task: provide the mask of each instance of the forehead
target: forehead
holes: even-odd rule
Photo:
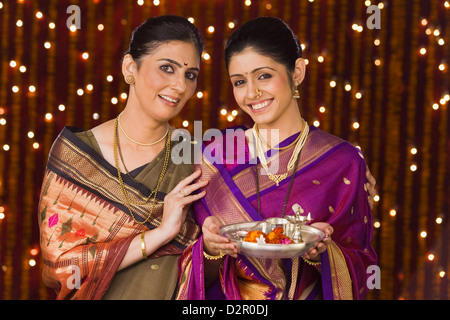
[[[176,61],[182,65],[186,63],[191,67],[195,67],[199,68],[200,63],[200,59],[196,47],[192,43],[180,41],[171,41],[160,44],[152,53],[145,57],[146,60],[155,61],[162,59],[170,59]]]
[[[235,54],[230,58],[229,69],[230,74],[235,73],[246,73],[250,72],[255,69],[263,67],[270,67],[277,70],[283,66],[270,57],[262,54],[258,52],[252,48],[247,48],[241,52]]]

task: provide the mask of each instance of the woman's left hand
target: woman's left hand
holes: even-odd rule
[[[368,199],[369,204],[371,208],[372,209],[373,209],[374,201],[375,196],[377,195],[377,191],[375,187],[376,185],[376,180],[371,173],[369,168],[370,167],[366,166],[366,177],[368,182],[366,183],[366,187],[369,194]]]
[[[320,230],[326,234],[326,237],[321,241],[313,248],[312,248],[306,253],[304,257],[309,260],[315,262],[321,261],[320,260],[320,254],[326,251],[327,247],[331,242],[331,235],[333,234],[334,230],[332,226],[327,223],[323,222],[316,222],[318,223],[313,223],[309,226],[316,228]]]

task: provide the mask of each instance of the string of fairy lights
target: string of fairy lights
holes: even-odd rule
[[[427,27],[425,31],[427,35],[435,37],[437,44],[441,46],[445,45],[445,41],[440,33],[439,27],[429,26],[428,20],[424,18],[420,22],[422,26]],[[227,119],[228,122],[233,122],[240,112],[236,108],[230,112],[226,108],[222,108],[219,114]],[[450,94],[445,92],[438,102],[433,103],[431,107],[436,110],[445,105],[450,101]],[[27,88],[22,88],[18,85],[14,85],[10,90],[14,93],[18,93],[22,90],[27,90],[31,93],[35,93],[37,89],[35,85],[31,85]],[[19,64],[16,60],[11,60],[9,64],[11,68],[16,69],[23,73],[27,72],[27,67]],[[91,84],[86,84],[85,88],[77,88],[77,95],[82,96],[86,93],[92,92],[95,87]],[[119,103],[119,100],[126,101],[127,97],[127,92],[122,92],[119,97],[111,97],[111,104],[115,105]],[[448,63],[443,61],[436,67],[442,72],[447,72],[448,68]],[[364,27],[355,22],[351,28],[356,32],[363,33]],[[316,59],[318,63],[325,63],[325,55],[319,54]],[[345,82],[344,87],[345,91],[350,92],[353,88],[350,83]],[[202,55],[203,60],[207,61],[211,59],[210,54],[205,51]],[[53,117],[52,113],[45,113],[45,121],[52,121]],[[363,92],[358,91],[354,93],[356,99],[363,99]],[[36,19],[44,19],[43,12],[37,11],[35,15]],[[427,54],[427,49],[423,47],[419,49],[419,54],[423,56]],[[89,60],[89,52],[83,52],[81,56],[83,60]],[[382,62],[380,58],[375,58],[373,62],[376,66],[381,66]],[[47,41],[42,44],[47,49],[52,49],[52,43]],[[354,121],[351,128],[358,130],[360,125],[358,121]],[[195,95],[198,99],[202,99],[204,95],[203,91],[198,91]],[[336,80],[332,79],[329,83],[331,88],[335,88],[337,84]],[[213,34],[215,30],[214,26],[208,26],[207,33]],[[325,113],[327,110],[326,106],[319,106],[319,113]],[[24,22],[20,19],[15,23],[18,28],[22,27]],[[113,75],[106,75],[106,81],[111,82],[114,80]],[[235,29],[235,23],[231,21],[227,24],[230,29]],[[69,28],[72,33],[78,32],[76,26],[73,25]],[[58,111],[65,111],[66,106],[62,104],[58,106]],[[54,30],[56,26],[54,22],[49,22],[48,27]],[[375,47],[381,45],[381,40],[377,38],[374,42]],[[93,113],[92,118],[97,121],[100,117],[98,113]],[[182,124],[185,128],[189,126],[189,120],[183,120]],[[103,24],[98,24],[97,29],[102,32],[105,27]],[[7,144],[3,144],[3,150],[8,151],[11,147]],[[317,127],[321,126],[319,120],[314,120],[313,124]],[[450,9],[450,2],[445,0],[444,7]],[[6,125],[6,119],[0,118],[0,125]],[[253,5],[250,0],[246,0],[244,5],[249,6]],[[160,0],[154,0],[152,5],[159,6]],[[31,130],[27,135],[31,139],[35,136]],[[33,148],[38,149],[40,143],[34,142]],[[144,0],[138,0],[137,3],[140,6],[144,5]],[[384,9],[384,5],[381,1],[378,5],[379,9]],[[191,23],[195,23],[195,19],[192,17],[187,18]],[[413,164],[411,167],[411,171],[417,170],[417,166]],[[5,110],[2,106],[0,109],[0,115],[4,114]],[[364,1],[367,7],[371,5],[371,1]],[[269,3],[265,5],[269,9],[273,6]],[[306,45],[302,43],[302,49],[306,51]],[[305,57],[305,64],[309,64],[309,59]],[[0,10],[4,4],[0,1]],[[307,0],[312,3],[315,0]],[[18,2],[24,2],[19,0]]]
[[[438,47],[443,47],[449,44],[444,39],[444,30],[438,25],[433,25],[427,17],[422,17],[416,22],[420,25],[422,32],[429,38],[429,43],[433,43]],[[348,80],[332,77],[329,81],[329,88],[334,89],[340,87],[352,95],[355,100],[363,100],[365,96],[364,89]],[[320,64],[325,64],[329,61],[325,51],[317,54],[310,52],[307,44],[301,44],[305,54],[305,61],[307,65],[315,63]],[[24,85],[17,83],[9,87],[9,94],[18,95],[25,92],[29,95],[36,95],[40,89],[39,85],[35,83]],[[222,106],[218,112],[218,117],[224,121],[233,124],[242,112],[236,107]],[[450,93],[448,88],[441,93],[439,98],[425,107],[437,112],[442,108],[446,108],[450,99]],[[25,74],[34,66],[23,64],[18,58],[9,60],[9,68],[18,74]],[[112,106],[125,103],[127,99],[127,92],[117,92],[109,97]],[[94,83],[87,83],[82,87],[76,88],[76,95],[80,97],[90,94],[96,90]],[[28,266],[35,267],[38,263],[39,249],[33,246],[29,249]],[[8,106],[0,104],[0,126],[8,129]],[[40,11],[35,11],[34,19],[46,22],[50,31],[56,29],[56,21],[46,21],[46,15]],[[316,128],[321,126],[319,116],[327,113],[329,109],[326,104],[322,104],[317,107],[318,117],[311,122]],[[31,147],[36,150],[42,147],[34,131],[30,130],[25,134],[31,142]],[[434,66],[434,70],[443,74],[448,74],[448,61],[444,59]],[[364,32],[367,27],[359,21],[355,21],[350,27],[356,35]],[[7,153],[16,146],[7,141],[0,141],[0,151]],[[426,59],[429,52],[428,45],[420,46],[417,50],[417,56]],[[121,80],[111,74],[106,74],[101,77],[108,84]],[[216,30],[214,25],[208,25],[205,30],[199,31],[213,37]],[[0,204],[0,223],[8,218],[6,207]],[[39,44],[49,52],[56,44],[50,40]],[[201,100],[209,93],[204,90],[196,91],[193,98]],[[46,123],[54,121],[55,114],[47,111],[43,116]],[[206,50],[202,55],[203,61],[208,64],[214,57]],[[437,259],[436,252],[427,252],[424,258],[431,262]],[[412,173],[420,170],[419,165],[413,161],[407,165]],[[86,51],[81,53],[80,58],[84,61],[88,61],[94,53]],[[376,67],[382,67],[384,63],[383,59],[375,56],[372,63]],[[15,28],[23,28],[24,24],[31,22],[18,18],[15,22]],[[362,127],[359,120],[355,119],[351,124],[351,130],[358,130]],[[414,157],[422,151],[416,147],[411,145],[409,152]],[[71,106],[67,104],[59,104],[56,109],[60,112],[64,112]],[[436,225],[442,225],[446,218],[443,214],[435,218]],[[236,28],[236,21],[229,21],[225,23],[229,31]],[[373,42],[374,47],[380,47],[383,41],[381,37],[376,37]],[[190,120],[184,118],[180,124],[187,129],[192,124]],[[389,210],[389,216],[394,220],[398,213],[395,207]],[[426,229],[421,229],[418,236],[422,239],[429,237]],[[447,276],[446,269],[438,270],[438,277],[443,278]],[[450,1],[442,1],[442,7],[446,10],[450,10]],[[108,27],[101,23],[97,25],[97,31],[102,32]],[[375,218],[374,229],[381,229],[382,223]],[[98,111],[92,114],[92,120],[99,120],[101,115]],[[150,2],[154,6],[160,6],[164,0],[154,0]],[[136,5],[143,6],[150,1],[136,0]],[[72,34],[80,31],[73,24],[69,29]],[[272,10],[273,4],[267,0],[265,6],[267,10]],[[244,0],[244,5],[249,7],[253,5],[252,0]],[[384,2],[377,2],[377,6],[381,10],[385,9]],[[372,5],[374,1],[367,1],[363,2],[367,8]],[[0,15],[5,6],[4,1],[0,1]],[[195,17],[187,17],[191,23],[196,24]],[[377,204],[381,198],[380,194],[376,196],[374,200]],[[5,271],[9,266],[3,265],[1,270]],[[17,0],[17,4],[24,3],[24,0]],[[313,5],[315,0],[307,0]],[[101,0],[91,0],[97,2]]]

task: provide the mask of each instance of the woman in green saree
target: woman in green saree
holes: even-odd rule
[[[194,222],[189,211],[190,204],[204,196],[205,192],[193,192],[207,184],[207,180],[194,182],[201,174],[188,164],[176,165],[171,162],[170,155],[175,143],[171,141],[172,127],[167,122],[178,114],[195,91],[204,43],[197,29],[185,17],[163,16],[149,19],[134,31],[129,48],[123,59],[122,70],[125,80],[130,86],[127,104],[122,113],[116,118],[87,131],[71,127],[64,128],[52,146],[43,182],[39,208],[40,237],[43,259],[43,279],[46,285],[56,290],[58,299],[171,299],[175,291],[178,272],[176,263],[180,253],[198,236],[199,228]]]

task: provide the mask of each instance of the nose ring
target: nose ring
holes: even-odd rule
[[[256,91],[256,98],[258,98],[258,99],[262,97],[263,93],[260,89],[257,88]]]

